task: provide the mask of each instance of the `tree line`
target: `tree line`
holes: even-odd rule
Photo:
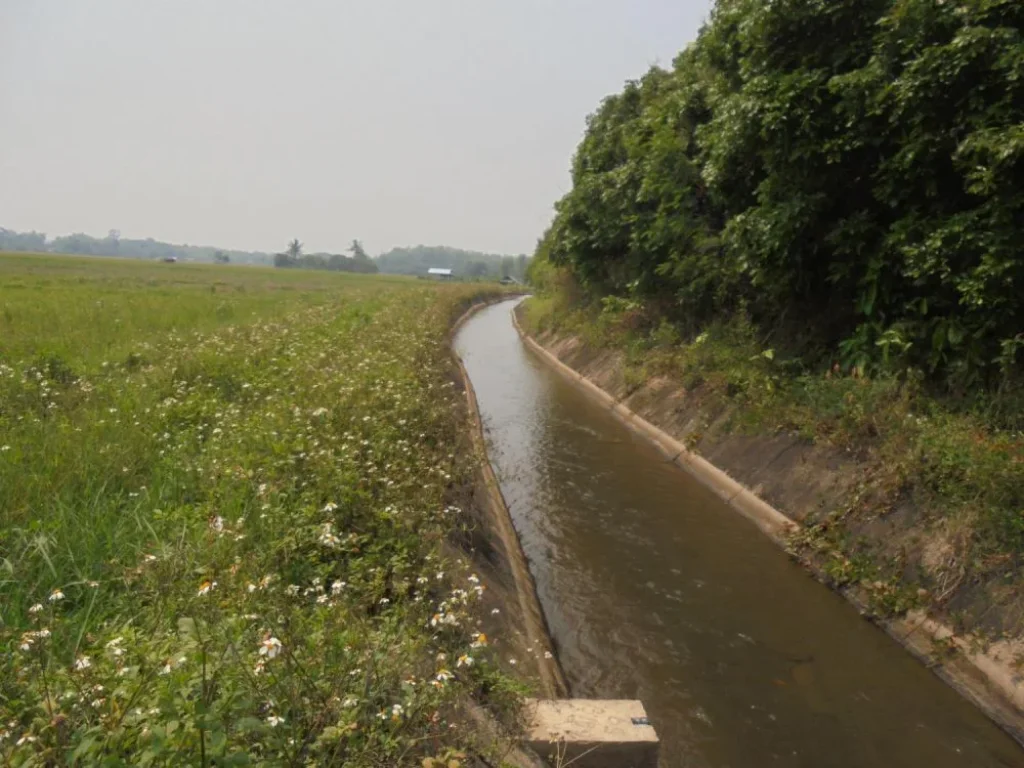
[[[510,256],[471,251],[444,246],[417,246],[409,248],[394,248],[376,257],[370,257],[360,241],[354,239],[346,254],[305,253],[303,244],[297,239],[290,242],[284,251],[277,253],[226,249],[209,246],[178,245],[155,240],[122,238],[118,230],[111,230],[104,239],[79,233],[53,238],[38,232],[20,232],[0,227],[0,251],[9,251],[123,257],[148,259],[272,265],[283,268],[300,268],[369,273],[380,272],[395,274],[422,275],[431,267],[452,269],[457,276],[473,278],[499,278],[507,276],[524,279],[528,261],[527,255]]]
[[[274,254],[273,263],[275,267],[284,268],[317,269],[321,270],[366,273],[370,274],[378,272],[378,266],[368,255],[359,240],[353,240],[348,252],[352,255],[318,253],[308,254],[303,253],[303,244],[297,239],[292,239],[285,251]]]
[[[394,248],[376,257],[381,271],[399,274],[423,275],[431,268],[451,269],[456,276],[475,278],[490,278],[512,277],[524,280],[529,259],[524,253],[516,256],[486,253],[443,246],[419,246]]]
[[[48,238],[46,234],[38,232],[20,232],[0,227],[0,251],[11,251],[103,256],[162,260],[170,259],[224,263],[271,264],[272,255],[264,252],[224,249],[208,246],[179,245],[156,240],[152,238],[140,239],[122,238],[119,230],[111,229],[105,237],[95,237],[80,233]]]
[[[693,333],[713,320],[744,314],[798,356],[832,358],[861,372],[914,368],[955,391],[1002,384],[1020,373],[1024,342],[1024,4],[1017,0],[828,0],[719,0],[696,41],[677,56],[670,70],[655,68],[600,104],[572,161],[572,190],[557,203],[554,220],[538,245],[535,276],[554,265],[570,275],[588,297],[621,296]]]

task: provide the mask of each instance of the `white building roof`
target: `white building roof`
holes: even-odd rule
[[[452,269],[436,268],[428,268],[428,275],[451,276],[452,274]]]

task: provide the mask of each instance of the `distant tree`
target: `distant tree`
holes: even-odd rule
[[[225,251],[221,250],[216,250],[213,255],[213,262],[220,264],[226,264],[230,263],[230,257]]]
[[[451,269],[457,274],[468,274],[467,269],[474,262],[483,262],[488,266],[484,274],[499,273],[502,256],[498,255],[464,250],[443,246],[426,246],[420,245],[409,248],[395,248],[377,257],[373,261],[383,273],[423,275],[429,268],[444,268]]]
[[[521,279],[525,278],[527,266],[527,258],[526,254],[519,254],[516,258],[515,276]]]
[[[58,253],[78,254],[87,255],[101,255],[104,251],[103,242],[87,235],[79,233],[56,238],[53,242],[51,250]]]
[[[42,252],[47,250],[45,234],[36,232],[20,233],[0,227],[0,251],[13,251]]]
[[[348,249],[354,259],[361,260],[368,260],[369,258],[359,239],[354,239],[349,249]]]
[[[180,260],[203,261],[214,261],[215,248],[208,246],[181,245],[158,241],[152,238],[138,239],[124,239],[118,229],[109,230],[105,237],[98,238],[79,233],[58,237],[48,241],[45,234],[36,232],[20,233],[0,227],[0,250],[65,253],[84,255],[114,255],[125,257],[159,260],[173,257]],[[226,252],[234,263],[270,263],[273,255],[263,252],[234,251]]]
[[[296,238],[290,242],[286,250],[286,254],[294,261],[298,261],[302,254],[303,244]]]
[[[515,272],[515,259],[511,256],[504,256],[501,261],[501,277],[509,277]]]
[[[374,273],[378,272],[378,267],[366,252],[361,242],[357,239],[354,239],[349,249],[353,258],[346,260],[349,262],[346,267],[348,271],[364,273]]]
[[[470,263],[466,269],[466,274],[471,277],[482,277],[487,275],[490,270],[488,264],[483,261],[476,261]]]

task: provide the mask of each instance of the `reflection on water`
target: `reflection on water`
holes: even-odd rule
[[[539,596],[575,697],[641,698],[663,741],[663,766],[758,768],[762,766],[953,768],[1024,765],[1024,757],[1015,743],[839,598],[808,577],[759,532],[542,363],[523,346],[510,322],[511,301],[483,310],[464,327],[455,340],[477,394],[494,465],[537,584]]]

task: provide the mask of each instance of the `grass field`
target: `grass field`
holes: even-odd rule
[[[421,765],[427,757],[462,762],[473,747],[455,712],[466,694],[498,696],[512,687],[487,661],[486,639],[473,634],[476,577],[441,562],[440,543],[461,522],[447,490],[469,472],[458,452],[459,400],[451,381],[446,335],[451,321],[482,287],[425,285],[417,281],[341,274],[0,253],[0,683],[0,756],[11,765],[218,765],[269,764]]]

